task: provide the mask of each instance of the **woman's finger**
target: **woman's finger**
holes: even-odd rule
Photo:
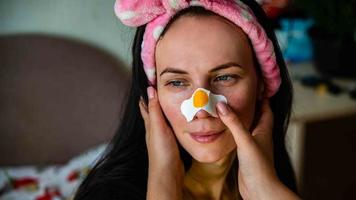
[[[149,120],[148,112],[147,107],[144,102],[142,98],[140,98],[139,102],[139,106],[142,117],[144,121],[145,126],[146,130],[148,128]]]
[[[145,103],[143,98],[141,96],[139,102],[139,103],[141,114],[145,115],[142,117],[145,119],[149,118],[148,117],[148,109],[146,103]]]
[[[255,128],[252,132],[252,136],[257,144],[262,150],[269,158],[273,165],[274,161],[273,160],[273,140],[272,136],[273,132],[273,114],[269,104],[269,100],[267,98],[263,100],[261,110],[261,116]]]
[[[271,135],[273,128],[273,114],[269,104],[269,100],[266,98],[265,98],[262,103],[261,112],[261,116],[255,128],[252,132],[253,137],[254,136],[261,135],[267,135],[271,136]]]
[[[150,120],[150,125],[153,125],[149,128],[156,130],[162,130],[167,127],[163,126],[166,124],[164,116],[158,100],[156,90],[151,86],[150,85],[147,89],[147,93],[149,98],[148,107],[148,113]]]
[[[222,121],[230,130],[238,147],[242,147],[243,145],[248,144],[251,142],[252,138],[251,136],[238,117],[226,103],[222,102],[218,102],[217,104],[217,108],[219,116]]]

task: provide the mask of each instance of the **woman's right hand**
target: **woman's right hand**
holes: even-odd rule
[[[182,199],[182,192],[184,176],[184,166],[181,160],[178,147],[175,136],[172,130],[166,122],[157,96],[156,90],[151,86],[147,88],[148,99],[148,106],[146,106],[142,98],[141,99],[139,105],[141,114],[144,120],[146,132],[146,143],[148,152],[149,162],[148,189],[147,187],[147,199],[172,199],[173,197],[177,197],[177,199]]]

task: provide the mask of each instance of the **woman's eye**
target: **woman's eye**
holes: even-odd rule
[[[215,78],[215,81],[230,81],[236,78],[236,76],[232,75],[221,75],[223,76],[219,76]]]
[[[180,87],[184,86],[184,83],[183,82],[178,80],[174,80],[174,81],[167,82],[169,83],[166,85],[170,85],[174,87]]]

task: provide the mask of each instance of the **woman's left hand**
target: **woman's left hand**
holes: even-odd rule
[[[224,124],[228,127],[232,134],[237,145],[238,169],[238,185],[241,196],[245,199],[301,199],[285,186],[278,178],[274,166],[272,133],[273,131],[273,114],[270,107],[268,98],[263,100],[261,110],[261,116],[256,126],[251,133],[246,129],[240,119],[232,110],[229,106],[221,102],[218,103],[217,108],[220,118]]]

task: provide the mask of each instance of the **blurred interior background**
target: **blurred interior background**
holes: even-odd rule
[[[0,0],[0,199],[34,199],[69,198],[76,187],[84,177],[119,125],[120,115],[130,80],[131,48],[135,29],[124,26],[117,19],[113,11],[114,0]],[[352,199],[356,185],[356,158],[356,63],[353,59],[356,55],[356,0],[259,0],[272,22],[294,84],[295,93],[292,118],[286,140],[287,146],[297,178],[298,188],[304,199]]]

